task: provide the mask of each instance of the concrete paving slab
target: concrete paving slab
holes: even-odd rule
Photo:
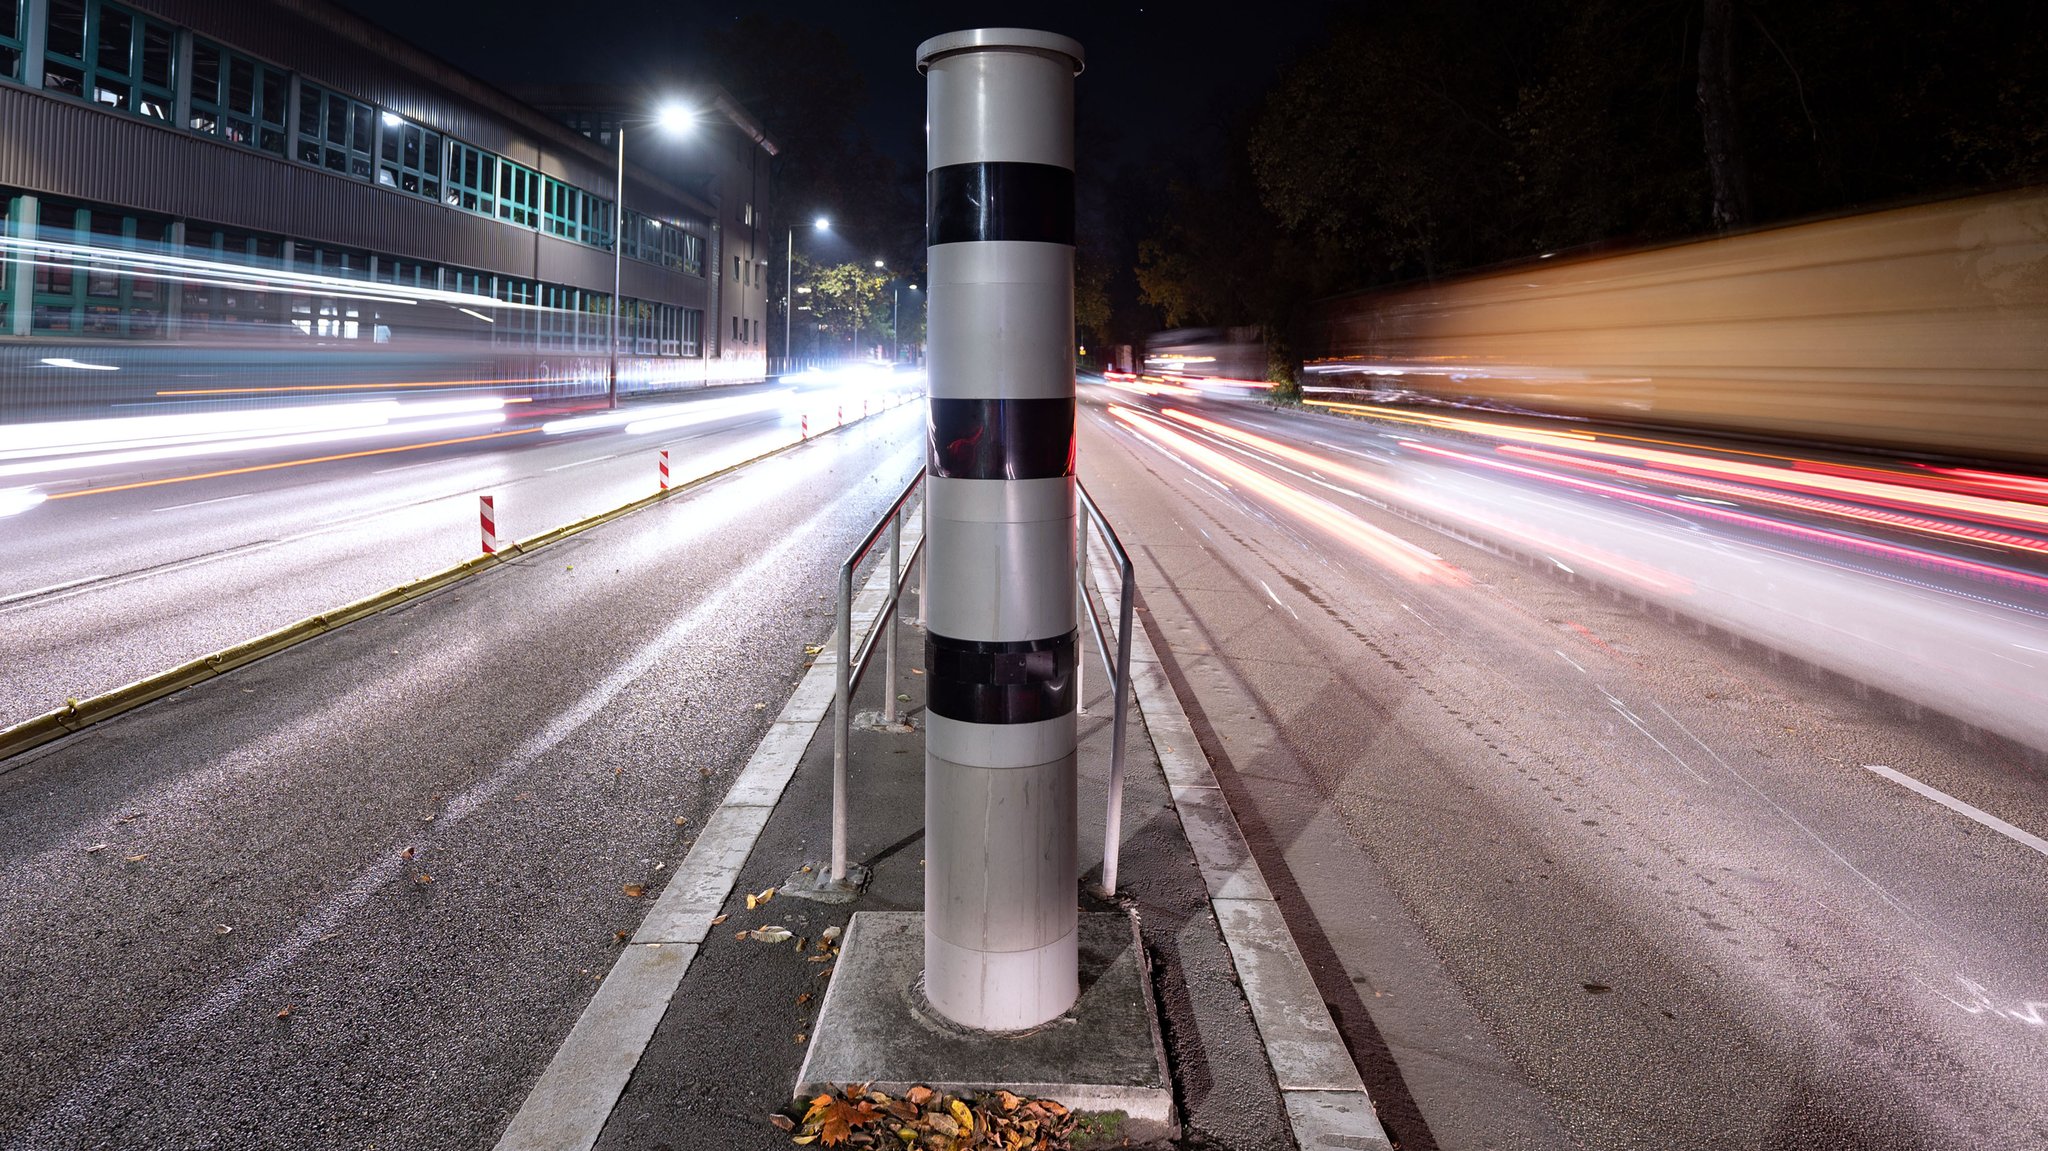
[[[602,1129],[602,1121],[629,1078],[698,948],[693,945],[633,945],[622,954],[497,1145],[498,1151],[585,1151],[594,1145]]]
[[[773,808],[724,804],[713,814],[634,937],[635,944],[701,942],[711,919],[717,915]]]
[[[753,756],[733,784],[724,801],[726,805],[772,807],[779,799],[818,726],[815,721],[795,721],[779,720],[772,725]]]
[[[1053,1098],[1078,1111],[1124,1115],[1123,1132],[1136,1139],[1171,1137],[1175,1133],[1173,1094],[1135,925],[1129,916],[1112,912],[1083,915],[1079,921],[1082,994],[1072,1011],[1049,1024],[1017,1034],[986,1033],[958,1027],[938,1016],[922,998],[923,915],[915,912],[861,912],[854,916],[793,1095],[803,1097],[836,1084],[865,1083],[897,1096],[917,1084],[953,1094],[976,1094],[1000,1088],[1029,1096]]]
[[[1281,1091],[1364,1091],[1363,1083],[1294,942],[1277,904],[1269,900],[1219,899],[1212,901]]]
[[[1170,790],[1173,801],[1212,899],[1272,900],[1272,896],[1221,791],[1216,787],[1174,787]]]
[[[1289,1117],[1301,1151],[1392,1151],[1392,1146],[1367,1095],[1362,1092],[1291,1091],[1283,1093]]]

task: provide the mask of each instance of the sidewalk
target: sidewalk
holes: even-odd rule
[[[828,643],[719,812],[706,827],[498,1147],[589,1147],[607,1151],[791,1147],[768,1116],[788,1106],[833,965],[817,941],[860,911],[920,911],[923,897],[923,645],[913,577],[897,613],[899,709],[917,728],[907,733],[854,725],[849,746],[849,858],[873,869],[870,888],[852,903],[829,905],[778,894],[749,911],[747,897],[780,886],[803,865],[829,866],[834,653]],[[1341,1090],[1356,1077],[1329,1029],[1320,998],[1290,1003],[1281,958],[1294,955],[1291,940],[1259,936],[1279,920],[1244,919],[1242,894],[1265,892],[1249,859],[1219,873],[1215,830],[1237,835],[1226,811],[1209,810],[1182,754],[1207,771],[1190,735],[1167,755],[1179,764],[1172,789],[1136,697],[1171,691],[1155,665],[1133,664],[1137,685],[1127,739],[1120,889],[1115,903],[1088,893],[1100,884],[1112,719],[1107,676],[1084,626],[1085,694],[1079,728],[1082,913],[1135,908],[1150,969],[1185,1144],[1257,1151],[1303,1146],[1384,1148],[1377,1122]],[[1231,937],[1271,1035],[1263,1042],[1212,905],[1212,892],[1238,923]],[[876,713],[884,703],[883,662],[878,648],[853,711]],[[881,581],[870,578],[855,603],[855,635],[863,634],[881,599]],[[1184,816],[1208,839],[1208,881],[1182,825]],[[750,929],[783,926],[794,938],[775,944],[744,936]],[[1343,1064],[1302,1080],[1303,1052],[1330,1065],[1332,1050]],[[1276,1022],[1300,1019],[1302,1034]]]

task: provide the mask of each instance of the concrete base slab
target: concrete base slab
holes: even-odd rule
[[[886,720],[884,712],[879,709],[856,711],[852,726],[863,729],[900,734],[909,734],[919,730],[915,717],[903,712],[899,712],[899,718],[893,722]]]
[[[809,863],[809,870],[798,870],[778,887],[776,894],[828,904],[848,903],[857,898],[866,890],[872,877],[870,869],[865,865],[848,862],[844,880],[833,881],[829,862]]]
[[[1135,1141],[1178,1137],[1177,1121],[1150,982],[1133,917],[1119,913],[1083,914],[1078,923],[1081,995],[1073,1010],[1046,1025],[1019,1033],[980,1032],[960,1027],[935,1014],[922,994],[923,914],[915,912],[860,912],[852,919],[793,1094],[800,1098],[835,1085],[865,1083],[895,1096],[918,1084],[951,1094],[977,1094],[998,1089],[1057,1101],[1078,1112],[1102,1116],[1120,1114],[1119,1134]]]

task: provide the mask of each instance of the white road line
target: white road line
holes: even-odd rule
[[[450,459],[443,458],[420,461],[392,467],[374,470],[372,474],[380,475],[398,472],[450,462]]]
[[[258,494],[253,492],[246,492],[233,495],[204,500],[158,507],[151,510],[158,512],[162,512],[202,506],[246,498]]]
[[[96,576],[89,576],[43,587],[0,596],[0,606],[45,595],[99,581],[106,577]]]
[[[1561,650],[1555,649],[1558,655],[1577,670],[1586,675],[1586,669]]]
[[[1865,765],[1866,769],[1918,793],[1968,818],[2048,857],[2048,841],[2016,827],[1981,810],[1889,767],[1880,765]]]
[[[573,462],[544,469],[545,472],[553,472],[575,467],[616,459],[619,455],[615,454]]]
[[[1259,583],[1274,604],[1286,610],[1299,622],[1300,617],[1293,609],[1281,601],[1265,581],[1260,578]]]

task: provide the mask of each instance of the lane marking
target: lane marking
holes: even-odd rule
[[[571,468],[619,458],[617,454],[613,454],[589,459],[582,460],[547,468],[542,470],[550,473]]]
[[[380,475],[404,471],[451,462],[451,459],[434,459],[387,468],[373,470],[372,474]]]
[[[158,512],[162,512],[202,506],[235,500],[248,498],[258,493],[252,492],[245,492],[231,495],[204,500],[158,507],[151,510]]]
[[[1865,765],[1866,769],[1920,794],[1968,818],[2048,857],[2048,841],[2036,836],[1956,798],[1889,767],[1880,765]]]
[[[1561,649],[1554,649],[1558,655],[1577,670],[1583,674],[1589,674],[1583,666],[1579,664]]]

